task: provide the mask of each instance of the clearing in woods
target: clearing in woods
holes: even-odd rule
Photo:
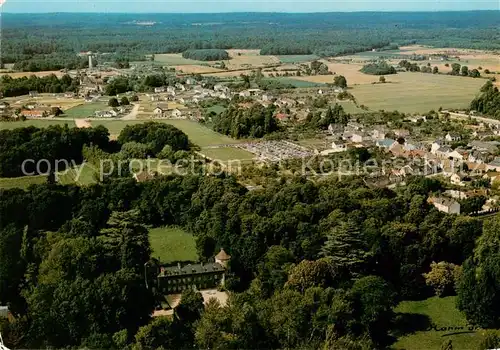
[[[149,234],[152,250],[152,257],[157,258],[163,263],[169,263],[177,261],[190,261],[194,262],[198,260],[195,241],[194,237],[180,228],[174,227],[164,227],[162,228],[155,228],[150,230]]]
[[[475,329],[469,330],[469,325],[464,316],[455,306],[456,301],[456,297],[448,297],[442,298],[435,297],[420,301],[404,301],[399,304],[395,310],[396,314],[396,325],[394,335],[398,339],[392,348],[397,349],[417,350],[422,349],[440,349],[442,344],[450,339],[452,340],[454,350],[461,350],[478,349],[482,336],[483,331]]]

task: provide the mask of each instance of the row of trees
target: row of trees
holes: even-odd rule
[[[7,75],[3,75],[0,79],[0,90],[5,97],[9,97],[26,95],[31,91],[35,91],[41,93],[51,93],[74,92],[78,91],[79,82],[78,78],[72,78],[68,75],[65,75],[60,78],[59,78],[53,74],[43,77],[38,77],[34,75],[29,77],[13,78]]]
[[[476,69],[469,70],[468,66],[462,66],[458,63],[455,63],[451,64],[452,71],[449,73],[452,75],[456,75],[467,76],[475,78],[477,78],[481,76],[479,71],[480,70]]]

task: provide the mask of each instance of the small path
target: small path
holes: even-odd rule
[[[133,120],[137,119],[137,115],[139,111],[140,105],[139,103],[135,104],[131,112],[125,116],[120,119],[124,120]]]

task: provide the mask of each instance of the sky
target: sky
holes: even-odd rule
[[[199,13],[242,12],[342,12],[365,11],[436,11],[495,10],[500,10],[500,0],[390,0],[334,0],[312,1],[304,0],[300,1],[294,0],[257,0],[253,1],[243,0],[187,0],[181,1],[157,0],[31,0],[0,0],[0,5],[3,1],[2,12],[25,13],[68,12],[116,12],[139,13]]]

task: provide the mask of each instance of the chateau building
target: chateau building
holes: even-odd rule
[[[186,289],[191,288],[199,290],[211,288],[215,288],[220,285],[223,285],[225,281],[225,274],[231,257],[222,249],[215,257],[215,261],[210,263],[190,264],[183,266],[180,263],[176,266],[166,266],[156,265],[148,262],[145,266],[146,279],[148,286],[157,289],[160,293],[165,295],[182,293]],[[155,275],[157,277],[152,279]]]

